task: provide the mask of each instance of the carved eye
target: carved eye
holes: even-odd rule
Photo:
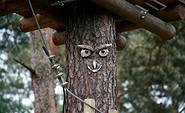
[[[81,56],[84,57],[89,57],[91,55],[91,51],[86,49],[82,49],[81,52]]]
[[[99,55],[102,57],[106,57],[108,55],[109,51],[109,50],[105,48],[106,49],[102,49],[99,51]]]

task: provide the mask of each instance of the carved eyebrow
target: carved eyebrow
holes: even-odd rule
[[[89,50],[94,51],[94,50],[91,46],[87,45],[77,45],[78,47],[82,49],[86,49]]]
[[[103,44],[99,46],[94,49],[98,50],[112,46],[112,44]]]

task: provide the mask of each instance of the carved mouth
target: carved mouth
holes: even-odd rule
[[[94,73],[99,71],[100,70],[102,66],[101,62],[97,60],[93,60],[93,61],[88,63],[87,66],[87,67],[90,71],[94,72]]]

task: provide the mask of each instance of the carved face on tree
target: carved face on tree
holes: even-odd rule
[[[95,47],[93,47],[89,45],[79,45],[77,46],[81,49],[80,54],[83,59],[86,60],[86,64],[88,69],[94,73],[99,71],[102,67],[102,64],[101,59],[106,57],[107,55],[108,57],[109,51],[109,47],[113,45],[111,44],[102,44],[102,45]]]

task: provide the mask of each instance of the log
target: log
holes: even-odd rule
[[[35,13],[40,14],[46,17],[53,19],[57,21],[62,21],[64,17],[64,9],[63,11],[61,6],[58,6],[52,7],[50,2],[48,1],[50,0],[31,0],[31,2],[33,6]],[[10,0],[10,1],[15,3],[26,9],[30,9],[30,7],[28,1],[29,0]],[[53,2],[55,2],[54,0]]]
[[[61,30],[59,29],[64,28],[64,24],[61,22],[56,21],[48,18],[38,14],[36,16],[40,25],[41,28],[45,28],[48,27],[52,28],[56,30]],[[35,21],[34,17],[30,17],[26,18],[22,17],[24,18],[21,18],[20,23],[20,28],[23,32],[34,31],[32,30],[37,30],[38,28]]]
[[[84,112],[82,113],[95,113],[95,110],[84,104]],[[85,99],[84,101],[94,107],[95,107],[95,100],[93,99]]]
[[[15,12],[25,18],[32,17],[33,15],[31,11],[27,9],[23,9],[25,10],[17,11]]]
[[[135,6],[124,0],[90,0],[98,5],[105,8],[122,17],[135,24],[140,27],[145,29],[157,35],[163,40],[167,40],[173,38],[176,32],[176,30],[174,26],[165,22],[154,16],[148,13],[146,14],[144,18],[141,18],[140,16],[141,10],[135,7]]]
[[[16,11],[19,11],[25,9],[19,5],[12,3],[8,3],[1,1],[0,4],[0,16],[2,16],[13,13]]]
[[[178,20],[185,19],[185,6],[181,4],[179,4],[179,5],[175,7],[170,9],[162,10],[156,13],[156,16],[166,21],[171,22],[169,21],[174,21]]]
[[[180,4],[175,7],[169,9],[169,8],[162,10],[158,11],[155,15],[157,17],[167,22],[175,21],[183,19],[185,19],[185,6],[181,4]],[[120,21],[122,22],[117,22],[116,25],[116,29],[117,33],[118,33],[131,30],[136,29],[142,28],[132,23],[131,23],[124,21]]]
[[[63,45],[66,43],[66,39],[65,32],[55,31],[52,35],[52,40],[53,42],[56,46]],[[126,38],[123,36],[119,34],[116,35],[116,41],[115,39],[116,45],[116,50],[119,50],[117,51],[124,49],[126,45]]]
[[[130,22],[126,21],[120,21],[122,22],[117,22],[116,25],[116,32],[119,33],[132,30],[142,28]]]
[[[116,50],[121,50],[125,48],[126,46],[126,39],[123,35],[117,34],[116,35],[116,41],[115,39],[116,45]]]
[[[52,35],[52,40],[53,42],[56,46],[63,45],[66,43],[66,39],[65,32],[63,32],[55,31]]]

